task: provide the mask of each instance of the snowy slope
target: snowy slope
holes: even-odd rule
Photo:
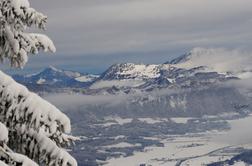
[[[115,65],[110,68],[104,73],[91,85],[90,89],[113,88],[111,87],[136,89],[145,91],[149,91],[155,89],[165,88],[172,87],[193,87],[225,81],[231,79],[235,79],[235,78],[223,73],[216,72],[207,70],[206,68],[201,66],[188,69],[176,67],[177,66],[169,64],[149,65],[142,65],[132,64],[128,65],[122,64],[118,64],[115,69]]]
[[[122,64],[117,64],[113,65],[106,71],[101,75],[101,79],[105,80],[122,79],[142,79],[155,78],[159,76],[159,65],[152,65],[138,64],[128,63],[124,63]]]
[[[88,74],[83,74],[71,71],[61,70],[54,67],[50,67],[37,74],[22,76],[14,76],[15,80],[28,86],[48,85],[47,88],[49,89],[56,86],[58,87],[79,88],[87,88],[91,89],[88,93],[113,93],[111,94],[120,93],[128,93],[138,91],[151,91],[155,89],[168,88],[197,88],[231,80],[246,79],[252,78],[252,56],[248,54],[243,54],[234,50],[216,49],[196,48],[189,52],[171,61],[161,64],[137,64],[129,63],[115,64],[110,67],[100,76]]]
[[[236,76],[243,79],[246,78],[252,78],[252,73],[251,75],[252,67],[252,55],[248,53],[242,52],[238,50],[229,50],[218,48],[219,49],[199,48],[195,48],[186,54],[171,61],[166,63],[167,64],[171,64],[175,67],[187,69],[192,69],[190,68],[202,66],[206,67],[207,71],[212,71],[224,74],[230,74],[228,75]]]
[[[143,84],[148,80],[158,78],[160,75],[160,69],[161,65],[151,64],[152,65],[143,64],[123,63],[121,64],[117,64],[113,65],[106,70],[91,86],[91,89],[96,89],[114,87],[112,86],[119,87],[129,87],[134,88],[139,86]]]
[[[75,77],[75,80],[81,82],[91,82],[98,78],[99,76],[100,75],[86,74],[85,75],[81,75],[77,77]]]
[[[141,64],[125,63],[113,65],[101,75],[101,77],[95,81],[91,87],[92,89],[113,87],[114,86],[120,88],[135,88],[143,90],[151,90],[157,88],[166,88],[172,86],[185,87],[200,86],[204,84],[211,84],[231,80],[244,79],[248,79],[252,78],[252,55],[235,50],[229,50],[218,48],[219,49],[199,48],[195,48],[187,53],[163,64]]]
[[[21,76],[23,75],[14,75],[13,78],[17,81],[23,84],[30,86],[38,85],[45,86],[47,85],[61,87],[84,87],[98,77],[96,75],[92,75],[84,74],[78,72],[65,70],[58,69],[52,66],[51,66],[47,68],[46,68],[42,71],[38,73],[29,75]]]

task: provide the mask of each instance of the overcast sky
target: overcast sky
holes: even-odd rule
[[[40,56],[31,58],[24,70],[27,71],[32,70],[36,71],[46,66],[53,65],[61,68],[98,73],[102,71],[113,63],[124,62],[162,63],[176,56],[178,56],[190,50],[195,47],[218,47],[236,49],[252,50],[252,35],[251,31],[252,27],[252,0],[30,0],[31,6],[48,16],[47,34],[52,38],[57,48],[57,53],[51,56],[42,54]]]

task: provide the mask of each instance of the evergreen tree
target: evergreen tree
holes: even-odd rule
[[[76,166],[77,164],[74,158],[63,149],[72,143],[75,138],[67,133],[71,133],[70,121],[66,115],[61,112],[55,107],[37,95],[27,90],[27,88],[17,83],[10,77],[0,71],[0,165],[11,165],[15,166],[22,165],[26,166],[43,165],[70,166]],[[8,60],[12,67],[24,67],[28,60],[28,55],[32,54],[36,54],[41,50],[55,52],[56,50],[52,41],[45,35],[25,32],[27,29],[34,26],[40,29],[45,29],[45,25],[47,20],[46,16],[31,8],[28,0],[0,0],[0,61]]]

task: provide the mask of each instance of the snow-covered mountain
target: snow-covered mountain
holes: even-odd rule
[[[196,67],[203,66],[205,67],[206,71],[211,71],[220,73],[241,78],[242,79],[252,78],[252,73],[251,75],[252,67],[252,55],[248,53],[237,50],[229,50],[218,48],[220,49],[206,48],[194,48],[189,52],[173,60],[166,63],[167,64],[171,64],[176,67],[180,68],[189,69]]]
[[[129,63],[115,64],[110,67],[103,73],[99,76],[87,74],[82,74],[78,72],[62,70],[52,67],[47,68],[41,72],[36,74],[21,76],[19,75],[13,76],[15,80],[26,85],[41,86],[49,88],[53,88],[56,86],[59,88],[63,87],[74,88],[85,88],[87,93],[109,93],[113,94],[118,93],[128,93],[138,91],[151,91],[157,89],[167,88],[171,89],[178,88],[176,89],[185,88],[202,88],[206,86],[211,86],[217,83],[220,83],[231,80],[245,79],[252,78],[252,66],[249,55],[243,54],[239,56],[237,51],[229,51],[222,49],[215,49],[195,48],[189,52],[172,60],[162,64],[139,64]]]
[[[213,49],[199,48],[195,48],[190,51],[176,58],[171,60],[172,61],[168,61],[164,64],[177,64],[184,63],[191,60],[192,58],[196,58],[207,57],[209,58],[210,54],[218,54],[218,51],[221,51],[217,49]]]
[[[116,147],[110,152],[103,153],[97,149],[111,143],[111,136],[126,136],[120,140],[132,143],[146,145],[154,140],[138,140],[146,137],[161,134],[183,134],[193,132],[203,132],[207,130],[224,129],[228,128],[228,123],[222,120],[225,118],[230,119],[244,117],[251,113],[251,99],[241,90],[238,83],[246,83],[246,86],[251,86],[247,80],[250,76],[252,70],[247,55],[237,58],[237,52],[229,52],[227,53],[223,50],[197,48],[171,61],[160,64],[137,64],[131,63],[115,64],[110,67],[99,76],[70,71],[62,70],[51,67],[47,68],[39,73],[23,76],[13,76],[17,81],[27,85],[29,89],[36,91],[54,92],[52,94],[46,92],[43,97],[47,97],[51,102],[59,102],[71,118],[75,126],[73,131],[80,135],[91,135],[92,138],[99,138],[93,142],[89,140],[79,142],[79,147],[74,153],[75,157],[85,165],[97,165],[96,163],[99,159],[113,156],[118,154]],[[179,117],[191,120],[181,123],[172,121]],[[131,149],[127,148],[127,152],[143,150],[137,146]],[[83,160],[83,156],[87,156],[89,160]],[[88,147],[84,151],[82,147]],[[76,104],[76,108],[71,106]]]
[[[146,79],[155,78],[159,76],[159,65],[152,65],[138,64],[128,63],[125,63],[121,64],[117,64],[113,65],[101,75],[100,79],[105,80],[124,79]]]
[[[113,88],[112,87],[122,88],[139,89],[144,91],[148,90],[172,87],[193,87],[220,82],[232,79],[239,79],[231,75],[225,73],[221,73],[209,70],[204,66],[198,66],[188,69],[177,67],[176,64],[168,64],[148,65],[127,63],[125,64],[117,64],[112,66],[99,77],[90,87],[92,89]]]
[[[98,76],[94,75],[84,74],[78,72],[65,70],[58,69],[52,66],[51,66],[47,68],[46,68],[42,71],[38,73],[27,75],[14,75],[13,77],[16,81],[24,84],[28,86],[37,86],[35,87],[42,86],[59,87],[85,87],[95,80]]]
[[[118,88],[120,89],[125,88],[147,90],[151,90],[156,88],[179,87],[200,87],[204,85],[227,81],[229,80],[246,79],[252,78],[252,56],[235,50],[215,49],[195,48],[187,53],[163,64],[140,64],[126,63],[113,65],[107,70],[91,85],[90,89],[114,88]]]
[[[126,87],[137,87],[144,83],[147,80],[156,78],[160,76],[160,66],[158,65],[135,64],[131,63],[123,63],[121,64],[115,64],[110,67],[103,73],[101,75],[91,86],[90,88],[93,89],[99,89],[113,87],[121,88]]]
[[[250,70],[250,61],[248,61],[247,56],[236,58],[236,53],[209,49],[197,48],[171,61],[161,64],[140,64],[126,63],[113,65],[98,77],[91,75],[85,75],[75,72],[56,69],[52,67],[39,73],[22,77],[24,82],[37,91],[41,90],[53,92],[43,96],[52,102],[59,102],[59,106],[62,106],[71,118],[74,125],[74,132],[78,135],[89,135],[91,139],[79,142],[78,147],[73,153],[79,161],[85,165],[96,165],[102,159],[114,157],[118,157],[118,154],[125,150],[130,155],[137,151],[142,151],[148,144],[152,146],[153,140],[144,138],[157,135],[172,134],[199,133],[218,129],[223,130],[228,129],[228,124],[224,119],[232,119],[244,117],[251,113],[251,99],[242,92],[237,82],[241,83],[245,80],[246,86],[250,86],[248,81]],[[142,144],[142,149],[138,146],[123,149],[117,148],[111,148],[110,151],[96,150],[106,145],[110,145],[112,136],[116,138],[115,143],[123,142],[132,143],[132,145]],[[178,146],[180,151],[182,147],[187,148],[200,148],[204,145],[193,144],[184,146]],[[56,79],[66,83],[56,91],[60,81],[56,81]],[[86,156],[89,160],[84,160],[82,156]],[[78,85],[89,82],[83,86]],[[186,122],[182,121],[186,118]]]

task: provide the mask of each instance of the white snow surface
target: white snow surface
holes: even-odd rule
[[[0,166],[8,166],[8,165],[1,161],[0,162]]]
[[[26,122],[29,124],[23,124],[15,128],[15,129],[19,135],[27,135],[31,138],[35,139],[39,145],[41,153],[45,152],[55,159],[63,160],[63,165],[67,165],[68,162],[73,166],[77,166],[75,159],[64,150],[58,147],[55,142],[48,138],[51,134],[57,134],[59,141],[66,140],[70,137],[63,133],[72,131],[71,130],[70,121],[67,116],[60,111],[54,106],[37,95],[28,91],[25,87],[17,83],[10,77],[6,75],[0,71],[0,91],[2,94],[0,98],[0,101],[3,102],[11,101],[12,104],[4,116],[7,119],[14,115],[17,122],[19,118],[25,118],[25,116],[31,116],[30,122]],[[29,166],[36,165],[32,161],[22,157],[22,155],[10,153],[15,160],[16,161],[22,161],[24,166]],[[0,141],[8,142],[8,131],[6,127],[0,122],[0,130],[1,132]],[[59,128],[63,128],[64,131],[59,131]],[[48,126],[49,130],[45,130],[46,126]],[[59,136],[59,132],[64,132],[61,134]],[[40,124],[45,124],[45,127]],[[32,148],[34,146],[29,146]]]
[[[174,65],[172,65],[176,67],[190,69],[196,67],[203,66],[207,67],[208,71],[213,71],[224,74],[231,73],[235,76],[243,78],[244,77],[250,77],[251,79],[252,74],[250,74],[252,70],[252,53],[246,52],[239,50],[231,50],[220,48],[193,48],[188,55],[185,60],[184,60],[180,63]],[[245,74],[240,74],[243,73],[246,71],[248,72]]]
[[[118,123],[119,125],[128,124],[126,123],[131,123],[133,119],[131,118],[122,118],[118,116],[112,116],[110,117],[105,117],[106,120],[113,120],[117,122],[115,123]]]
[[[74,79],[80,82],[90,82],[94,80],[94,79],[100,77],[97,75],[82,75],[84,76],[80,76]]]
[[[246,163],[242,162],[236,162],[232,165],[235,166],[248,166]]]
[[[39,165],[27,157],[23,155],[16,153],[9,153],[9,155],[10,155],[13,160],[14,158],[14,161],[22,163],[22,166],[37,166]]]
[[[124,75],[140,76],[150,78],[155,78],[159,76],[158,68],[157,70],[158,65],[150,65],[138,64],[140,65],[128,64],[132,66],[131,67],[129,70],[123,70],[122,72],[118,72],[117,74]]]
[[[170,121],[168,119],[162,118],[138,118],[139,121],[149,124],[153,124],[160,123],[166,121]]]
[[[164,143],[164,147],[149,147],[145,148],[143,152],[136,152],[131,156],[126,157],[122,156],[118,158],[111,158],[107,160],[106,166],[139,166],[140,164],[144,164],[154,166],[173,166],[181,160],[186,159],[185,161],[181,163],[181,166],[197,166],[209,164],[215,162],[221,161],[225,161],[231,158],[239,152],[231,150],[240,147],[238,148],[252,149],[252,142],[251,144],[252,136],[251,132],[250,127],[252,124],[252,116],[241,119],[230,120],[231,130],[221,132],[217,131],[208,131],[204,133],[194,134],[190,134],[174,136],[167,136],[167,138],[161,137],[154,137],[149,139],[159,140]],[[233,166],[244,166],[247,165],[243,162],[236,162]],[[187,119],[176,119],[178,123]]]
[[[44,49],[45,52],[49,51],[54,52],[56,52],[56,48],[51,39],[45,35],[36,33],[31,33],[30,36],[35,42],[41,44],[39,45],[43,45]]]
[[[41,78],[35,83],[39,84],[43,84],[46,80],[42,78]]]
[[[77,166],[77,162],[76,161],[70,154],[65,151],[65,149],[59,148],[54,141],[53,141],[46,136],[44,135],[46,135],[43,131],[37,132],[32,129],[29,129],[28,131],[25,129],[20,128],[19,131],[20,133],[24,132],[29,133],[27,134],[33,138],[35,138],[37,142],[39,142],[40,149],[39,149],[41,154],[42,153],[45,151],[49,154],[51,158],[55,158],[57,160],[62,160],[63,162],[62,166],[67,166],[67,163],[71,164],[71,166]]]
[[[182,163],[181,166],[205,166],[205,165],[213,163],[219,161],[224,161],[228,159],[230,159],[230,157],[224,156],[203,156],[205,157],[194,158],[196,159],[191,159]]]
[[[55,122],[59,122],[62,126],[64,130],[64,131],[69,133],[71,131],[71,127],[69,118],[54,106],[34,93],[28,91],[27,88],[15,82],[12,78],[0,71],[0,89],[3,93],[1,100],[10,100],[17,99],[19,95],[20,96],[23,96],[25,100],[21,102],[14,104],[14,102],[12,106],[13,110],[15,108],[20,111],[16,111],[16,118],[17,118],[21,117],[17,114],[23,114],[22,112],[26,108],[28,108],[26,113],[31,113],[32,115],[32,121],[36,122],[35,123],[35,126],[39,127],[40,123],[42,122],[48,125],[49,126],[55,125]],[[57,132],[53,130],[52,130],[52,132]]]
[[[107,127],[114,125],[123,125],[129,123],[131,123],[133,119],[131,118],[122,118],[118,116],[109,116],[104,118],[105,122],[105,123],[98,124],[96,125]]]
[[[188,120],[194,119],[192,118],[188,118],[179,117],[175,118],[172,118],[170,119],[176,123],[180,123],[185,124],[189,121]]]
[[[162,140],[162,143],[164,143],[164,147],[149,147],[145,148],[143,152],[135,152],[133,156],[124,157],[116,158],[112,158],[108,160],[106,166],[139,166],[140,164],[144,164],[154,166],[172,166],[176,165],[177,161],[184,158],[196,156],[204,155],[216,149],[225,147],[228,145],[224,143],[209,142],[208,136],[195,137],[191,137],[189,134],[185,136],[178,136],[172,137]],[[205,157],[206,161],[201,161],[200,166],[203,162],[208,163],[215,159]],[[193,161],[189,160],[188,161],[194,162],[193,166],[198,162],[197,160]],[[190,146],[194,143],[195,144],[200,144],[195,146]],[[215,158],[217,162],[219,158]],[[182,165],[186,165],[184,162]]]
[[[127,78],[155,78],[159,76],[159,65],[152,64],[148,65],[143,64],[123,63],[125,64],[119,64],[112,66],[111,70],[113,71],[111,72],[115,72],[114,75],[115,77],[120,78],[124,77]]]
[[[11,65],[15,67],[23,67],[27,63],[29,54],[37,54],[40,50],[47,51],[55,52],[56,48],[50,38],[45,35],[41,34],[27,33],[26,30],[34,25],[40,29],[44,29],[45,27],[47,17],[41,13],[37,12],[35,9],[31,8],[28,0],[3,0],[5,5],[1,5],[1,9],[0,16],[4,13],[9,13],[5,17],[1,17],[3,23],[4,21],[6,25],[1,27],[1,32],[2,32],[1,36],[5,36],[7,40],[4,41],[3,45],[1,52],[1,58],[10,60]]]
[[[102,147],[106,149],[117,148],[123,148],[132,147],[141,146],[141,144],[132,144],[125,142],[119,142],[121,143],[106,146],[104,146]]]
[[[16,13],[20,15],[22,12],[21,7],[29,8],[30,6],[30,4],[28,0],[14,0],[10,1]]]
[[[8,142],[8,130],[5,125],[0,122],[0,142],[6,142],[4,143]]]

